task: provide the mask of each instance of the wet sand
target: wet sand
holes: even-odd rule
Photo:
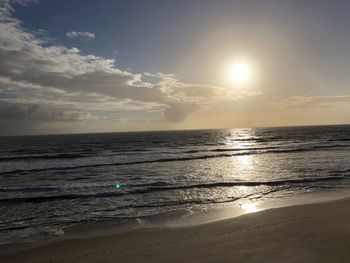
[[[293,206],[266,210],[220,221],[190,227],[145,229],[101,237],[60,241],[8,255],[0,257],[0,262],[120,262],[217,262],[350,262],[350,199],[339,200],[315,204]]]

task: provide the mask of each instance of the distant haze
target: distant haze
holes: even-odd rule
[[[196,129],[207,128],[305,125],[314,124],[339,124],[350,123],[350,26],[350,1],[276,1],[181,0],[125,1],[56,1],[0,0],[0,135],[23,134],[102,132],[146,130]],[[231,80],[227,73],[234,63],[239,65]]]

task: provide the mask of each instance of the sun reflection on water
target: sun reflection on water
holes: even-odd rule
[[[260,211],[262,209],[257,208],[255,204],[251,203],[245,203],[247,204],[242,204],[240,205],[241,209],[243,209],[245,213],[252,213]]]
[[[240,164],[241,165],[245,167],[246,168],[252,169],[253,167],[253,160],[252,156],[248,155],[241,155],[236,157]]]
[[[259,156],[252,153],[252,149],[257,150],[260,146],[257,140],[258,136],[253,129],[235,129],[225,136],[225,148],[234,149],[231,159],[230,169],[234,172],[228,173],[228,181],[237,180],[244,184],[244,182],[250,183],[258,180],[259,175],[256,169],[260,165]],[[258,190],[253,186],[241,185],[230,190],[227,194],[227,196],[233,196],[242,200],[243,200],[251,196],[256,196]],[[247,200],[238,205],[244,213],[253,213],[263,210],[257,207],[257,203],[253,203],[251,200]]]
[[[236,130],[231,130],[230,133],[225,136],[225,144],[235,146],[235,148],[245,148],[249,147],[249,144],[253,142],[254,144],[253,140],[256,136],[254,130],[252,129],[234,129]]]

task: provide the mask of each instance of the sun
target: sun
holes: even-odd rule
[[[254,68],[253,63],[247,60],[237,60],[228,66],[227,73],[229,82],[234,84],[237,86],[246,86],[253,83],[254,79]]]
[[[251,75],[251,70],[250,66],[246,63],[242,62],[240,62],[232,65],[232,66],[230,69],[230,73],[231,77],[234,82],[239,84],[247,82],[250,79]]]

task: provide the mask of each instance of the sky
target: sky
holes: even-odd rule
[[[350,2],[345,0],[324,1],[254,0],[176,0],[103,0],[99,1],[87,0],[62,1],[46,0],[0,0],[0,135],[165,130],[304,125],[341,124],[350,123],[350,14]]]

